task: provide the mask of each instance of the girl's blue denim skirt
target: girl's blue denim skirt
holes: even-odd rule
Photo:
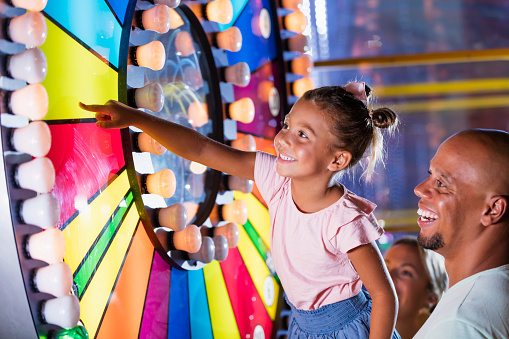
[[[291,314],[289,320],[288,339],[314,339],[337,338],[352,339],[369,338],[369,333],[370,319],[372,303],[371,298],[367,291],[362,290],[355,296],[350,298],[336,303],[323,306],[315,310],[300,310],[295,308],[288,300],[285,296],[286,301],[291,308]],[[392,339],[401,339],[398,333],[395,330]]]

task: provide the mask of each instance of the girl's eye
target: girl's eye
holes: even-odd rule
[[[307,136],[304,132],[300,131],[298,133],[299,137],[306,138],[307,138]]]
[[[286,122],[281,122],[281,128],[284,129],[288,129],[289,128],[288,124],[284,123]]]
[[[412,272],[405,270],[403,272],[402,270],[402,275],[407,276],[411,278],[413,277],[413,276]]]

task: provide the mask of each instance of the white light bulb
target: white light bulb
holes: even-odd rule
[[[289,14],[284,17],[284,24],[285,28],[292,32],[301,33],[305,30],[308,23],[306,17],[301,11],[297,10],[292,13]]]
[[[233,8],[232,4],[230,0],[218,0],[216,1],[212,1],[206,4],[206,16],[209,21],[214,21],[223,24],[228,24],[232,21],[233,17]]]
[[[170,27],[170,15],[169,8],[165,5],[157,5],[149,9],[142,12],[142,24],[144,28],[148,30],[152,30],[157,32],[163,34],[169,31]]]
[[[185,24],[181,17],[176,11],[171,8],[169,9],[170,13],[170,29],[175,29]]]
[[[202,174],[206,171],[208,167],[204,165],[197,162],[191,162],[189,168],[192,173],[197,174]]]
[[[302,6],[303,0],[282,0],[281,3],[283,8],[297,10]]]
[[[45,7],[47,3],[47,0],[11,0],[13,6],[26,9],[32,11],[42,11]]]
[[[187,209],[182,203],[176,203],[168,207],[159,209],[158,213],[158,217],[159,223],[162,227],[166,227],[171,229],[175,231],[181,231],[185,229],[187,224]]]
[[[156,194],[164,198],[170,198],[174,195],[176,188],[176,178],[174,172],[170,169],[163,169],[155,173],[147,175],[146,180],[146,185],[148,193]]]
[[[144,45],[136,47],[136,60],[138,65],[140,66],[149,68],[153,70],[160,70],[163,68],[166,61],[166,54],[164,46],[161,42],[156,40],[157,41],[152,41]]]
[[[214,259],[220,262],[225,260],[227,258],[228,252],[228,242],[226,238],[222,235],[215,235],[212,239],[214,243],[215,247],[215,250]]]
[[[202,75],[200,70],[195,68],[191,66],[187,66],[189,67],[185,67],[183,72],[182,79],[191,89],[196,90],[197,90],[203,87],[203,80]]]
[[[291,67],[291,71],[296,74],[299,74],[304,76],[308,76],[313,68],[314,66],[310,56],[306,54],[303,54],[303,55],[297,58],[293,59],[290,63]]]
[[[197,102],[193,102],[189,105],[188,109],[189,123],[194,127],[201,127],[206,124],[209,120],[208,112],[208,108],[206,104],[205,103]]]
[[[24,44],[29,48],[40,46],[45,42],[47,34],[47,28],[45,19],[43,14],[39,12],[30,12],[30,11],[22,15],[11,19],[8,28],[9,35],[12,41]]]
[[[231,83],[240,87],[245,87],[249,84],[251,76],[249,66],[246,62],[240,62],[230,66],[225,67],[224,72],[225,81]]]
[[[56,228],[51,228],[29,236],[27,242],[26,249],[29,255],[32,259],[41,260],[50,264],[61,262],[65,254],[65,240],[63,232]]]
[[[38,226],[44,229],[55,227],[60,217],[60,207],[56,198],[50,193],[38,195],[35,197],[23,201],[20,208],[20,213],[24,223]]]
[[[9,72],[13,78],[24,80],[29,83],[39,83],[43,81],[47,72],[47,62],[44,53],[38,48],[31,48],[19,53],[11,56],[8,62],[8,66],[7,67]]]
[[[301,34],[295,36],[288,39],[287,40],[289,50],[292,51],[304,53],[308,51],[309,49],[309,44],[307,36]]]
[[[241,122],[245,124],[249,124],[254,120],[255,114],[255,108],[253,100],[250,98],[242,98],[230,104],[228,112],[229,116],[233,119]]]
[[[237,224],[235,223],[230,222],[225,225],[216,227],[213,228],[213,232],[214,236],[221,235],[225,237],[227,239],[228,245],[231,249],[237,246],[239,241],[239,230]]]
[[[135,90],[135,102],[137,107],[144,108],[149,110],[153,112],[157,112],[161,111],[164,105],[164,93],[162,87],[159,83],[155,82],[154,83],[150,83],[143,87]]]
[[[152,3],[158,4],[165,5],[171,8],[175,8],[179,6],[180,4],[180,0],[151,0]]]
[[[233,26],[228,29],[224,31],[217,33],[216,38],[218,48],[227,50],[233,52],[237,52],[241,49],[242,45],[242,35],[240,29],[237,27]]]
[[[293,93],[295,96],[300,97],[307,91],[315,88],[314,83],[311,78],[306,77],[297,80],[293,83],[292,88]]]
[[[35,158],[31,161],[20,164],[17,168],[15,177],[18,184],[21,188],[32,190],[38,193],[46,193],[52,190],[55,182],[55,170],[52,161],[48,158],[43,157],[39,158]]]
[[[73,279],[71,270],[67,264],[63,262],[54,264],[40,268],[35,271],[34,279],[33,282],[39,292],[52,294],[57,297],[68,295],[72,287]]]
[[[254,181],[235,176],[228,176],[228,188],[231,190],[238,191],[244,193],[250,193],[252,192]]]
[[[200,248],[202,243],[202,239],[200,231],[196,225],[188,225],[184,230],[180,231],[174,232],[173,240],[175,248],[178,249],[183,250],[189,253],[193,253],[198,252]]]
[[[63,328],[71,328],[77,325],[78,321],[79,321],[80,309],[79,301],[76,296],[72,295],[67,295],[45,301],[41,309],[44,321],[49,324],[53,324],[59,326]]]
[[[194,43],[192,38],[190,34],[186,31],[181,31],[176,35],[175,40],[175,46],[177,51],[180,55],[185,57],[190,55],[194,53],[195,51]]]
[[[247,221],[248,217],[248,213],[247,206],[244,200],[234,200],[233,202],[228,204],[222,205],[222,212],[223,220],[230,222],[239,224],[244,225]]]
[[[14,129],[12,136],[11,143],[16,151],[26,153],[36,157],[43,157],[48,153],[51,147],[51,133],[47,124],[42,121],[35,121],[24,127]]]
[[[167,149],[145,132],[141,132],[137,134],[137,138],[138,148],[139,148],[141,152],[148,152],[157,155],[162,155],[166,153]]]
[[[199,261],[205,264],[207,264],[211,262],[214,258],[215,252],[215,244],[212,238],[205,236],[207,237],[202,237],[202,243],[200,249],[195,253],[189,253],[189,259]]]
[[[32,120],[41,120],[46,116],[49,104],[47,91],[43,85],[38,83],[31,84],[20,89],[12,92],[10,98],[10,107],[13,114],[24,116]]]
[[[248,152],[252,152],[256,151],[256,144],[255,140],[253,136],[249,134],[245,134],[245,135],[235,140],[231,140],[231,146],[234,148],[244,151]]]

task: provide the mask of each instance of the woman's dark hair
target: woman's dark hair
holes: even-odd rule
[[[352,158],[346,169],[350,169],[356,165],[364,156],[369,147],[371,150],[371,155],[367,158],[368,164],[364,172],[366,179],[370,179],[375,167],[376,163],[383,160],[383,136],[380,129],[388,129],[389,133],[397,126],[398,120],[395,112],[389,108],[383,107],[370,110],[368,106],[371,92],[371,88],[365,85],[367,101],[367,104],[360,100],[340,86],[326,86],[318,88],[305,92],[301,99],[309,101],[315,105],[324,113],[331,118],[332,126],[331,132],[337,137],[337,142],[330,147],[348,151],[352,154]]]

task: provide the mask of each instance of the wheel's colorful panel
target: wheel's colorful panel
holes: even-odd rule
[[[170,300],[168,326],[168,338],[190,338],[190,324],[189,301],[188,272],[184,270],[173,269],[171,275]]]
[[[208,304],[205,280],[203,270],[197,270],[195,271],[189,271],[189,296],[190,318],[191,337],[194,338],[213,339],[213,335],[210,318],[210,314]]]

